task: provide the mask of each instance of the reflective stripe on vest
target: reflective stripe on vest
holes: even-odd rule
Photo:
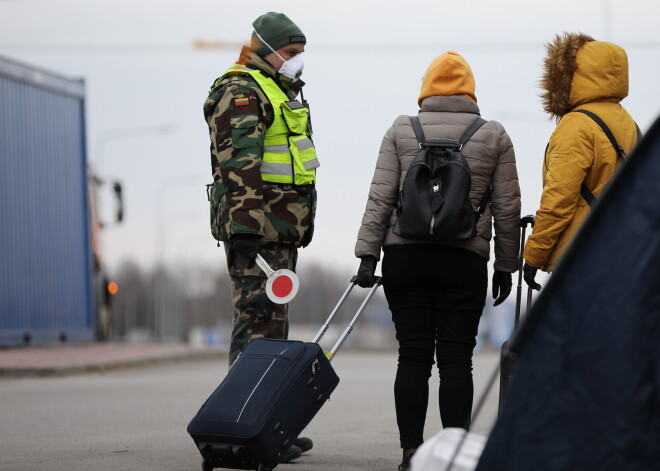
[[[252,69],[240,64],[234,64],[219,80],[223,79],[228,73],[235,72],[248,73],[258,84],[272,105],[274,113],[273,123],[268,127],[264,136],[264,153],[261,168],[262,181],[289,184],[313,184],[316,180],[316,168],[320,166],[308,126],[308,110],[296,102],[298,106],[293,109],[286,104],[291,102],[289,98],[273,80],[262,75],[260,71]]]

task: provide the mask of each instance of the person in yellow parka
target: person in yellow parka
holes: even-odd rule
[[[585,112],[595,114],[609,129],[619,146],[629,153],[637,141],[639,131],[632,117],[620,103],[628,94],[628,60],[624,49],[612,43],[597,41],[584,34],[566,33],[548,44],[542,81],[544,110],[559,121],[546,149],[543,171],[543,191],[533,230],[524,249],[523,277],[529,286],[538,291],[541,287],[535,280],[538,268],[549,273],[556,267],[560,258],[590,211],[589,191],[596,200],[616,171],[618,164],[618,154],[605,132],[597,122]]]

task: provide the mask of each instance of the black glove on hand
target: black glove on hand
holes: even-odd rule
[[[260,244],[260,236],[256,234],[234,234],[231,238],[231,249],[235,252],[241,255],[247,259],[247,269],[254,267]]]
[[[538,270],[538,268],[528,265],[526,262],[523,267],[523,278],[528,286],[533,289],[539,291],[542,286],[535,281],[535,277]]]
[[[375,283],[374,275],[377,263],[377,259],[372,256],[363,256],[357,273],[356,282],[359,286],[364,288],[368,288],[372,287]]]
[[[509,295],[511,291],[512,287],[512,277],[511,273],[495,270],[493,275],[492,282],[492,288],[493,298],[496,299],[493,306],[497,306],[503,302]]]

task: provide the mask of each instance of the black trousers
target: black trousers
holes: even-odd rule
[[[422,444],[429,393],[428,383],[436,357],[440,381],[438,396],[440,413],[443,427],[456,427],[469,428],[473,396],[472,359],[480,318],[484,307],[487,289],[487,260],[469,250],[445,245],[411,245],[386,246],[382,267],[385,294],[391,311],[399,346],[398,365],[394,388],[396,414],[402,448],[415,448]]]

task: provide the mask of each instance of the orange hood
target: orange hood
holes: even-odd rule
[[[431,96],[442,95],[446,96],[457,95],[466,97],[476,101],[474,76],[470,67],[466,60],[459,54],[452,51],[448,51],[436,57],[426,70],[423,80],[418,102],[419,107],[425,98]]]

